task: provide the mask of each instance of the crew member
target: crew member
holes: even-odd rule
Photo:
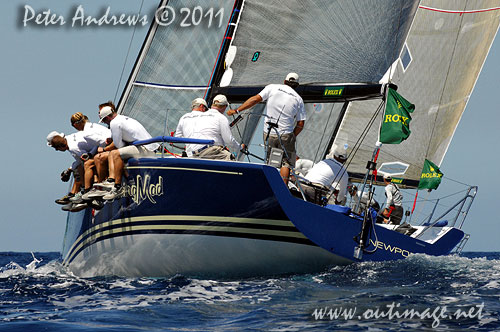
[[[343,165],[347,159],[347,150],[345,146],[343,147],[334,147],[333,156],[321,161],[313,166],[304,178],[311,184],[305,183],[302,184],[302,188],[309,200],[317,202],[317,189],[329,192],[333,190],[336,204],[344,205],[346,201],[346,195],[348,183],[348,173]]]
[[[142,125],[136,120],[127,116],[117,114],[115,110],[109,106],[105,106],[99,111],[101,121],[109,125],[111,130],[113,142],[104,148],[104,151],[109,151],[108,162],[109,174],[108,183],[114,183],[113,187],[109,193],[103,196],[103,199],[110,200],[121,197],[125,194],[125,188],[121,185],[124,166],[124,162],[131,158],[154,157],[154,151],[159,147],[159,143],[151,143],[146,145],[136,146],[131,144],[138,140],[145,140],[152,137]]]
[[[82,182],[82,178],[84,175],[83,162],[96,153],[98,147],[106,145],[105,139],[90,131],[79,131],[73,134],[65,136],[64,134],[53,131],[47,135],[47,145],[52,147],[58,151],[69,151],[75,160],[72,167],[62,172],[61,177],[61,181],[68,181],[72,172],[74,173],[75,181],[71,190],[70,193],[61,199],[55,202],[59,204],[67,204],[73,201],[76,203],[81,203],[80,198],[77,200],[72,200],[70,196],[76,196],[75,194],[79,193]]]
[[[286,77],[283,84],[272,84],[268,85],[258,94],[248,99],[239,108],[227,111],[227,115],[233,115],[252,107],[257,104],[263,101],[267,101],[265,112],[266,115],[264,133],[264,142],[268,142],[267,159],[268,159],[272,147],[285,150],[285,154],[280,172],[285,183],[288,183],[290,172],[290,167],[295,166],[295,147],[296,137],[303,129],[306,117],[303,100],[295,90],[299,85],[299,76],[295,73],[289,73]]]
[[[391,182],[392,178],[389,174],[385,174],[383,178],[385,186],[386,184],[385,190],[386,200],[385,207],[382,213],[384,217],[384,223],[390,223],[395,225],[399,225],[403,216],[403,212],[402,201],[403,197],[397,185]]]
[[[175,136],[179,137],[200,139],[213,140],[214,145],[192,144],[187,144],[186,151],[187,155],[197,158],[225,160],[235,160],[234,155],[225,147],[229,147],[236,153],[245,147],[237,142],[233,136],[230,129],[228,120],[223,114],[228,105],[227,98],[223,95],[217,95],[213,100],[212,107],[208,109],[206,101],[201,98],[197,98],[192,101],[192,111],[182,116],[176,129]]]

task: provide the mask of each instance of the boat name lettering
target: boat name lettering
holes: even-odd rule
[[[395,254],[400,254],[404,257],[409,257],[410,253],[409,251],[405,250],[395,246],[391,246],[390,244],[386,244],[382,242],[378,241],[374,242],[374,241],[370,239],[371,244],[379,249],[380,249],[391,252]]]
[[[338,97],[342,96],[343,90],[344,92],[344,87],[326,87],[324,91],[324,97]]]
[[[385,117],[385,121],[383,122],[401,122],[406,125],[408,125],[407,120],[410,118],[402,116],[401,116],[397,114],[393,114],[395,115],[386,115]]]
[[[131,185],[127,185],[126,190],[128,194],[133,200],[137,205],[146,199],[148,199],[151,203],[156,204],[154,196],[159,196],[163,195],[163,178],[159,175],[157,184],[151,183],[151,177],[148,173],[143,179],[141,175],[137,175],[136,179],[135,184]]]

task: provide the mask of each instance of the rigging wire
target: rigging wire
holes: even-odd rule
[[[137,26],[138,25],[134,25],[133,33],[132,34],[126,55],[123,66],[117,86],[113,102],[116,103],[116,100],[121,83],[125,70],[128,59],[132,45],[133,40],[136,32]],[[144,0],[142,0],[141,3],[138,14],[139,17],[141,15],[144,2]]]
[[[241,144],[245,144],[243,142],[243,137],[241,133],[239,128],[239,124],[237,123],[236,122],[235,126],[242,142],[241,143]],[[248,162],[250,162],[250,158],[249,155],[246,155],[248,160]],[[229,109],[232,109],[231,103],[229,103]],[[234,116],[233,117],[234,119]]]
[[[382,100],[366,126],[356,142],[353,148],[346,159],[350,161],[343,167],[342,171],[335,175],[333,182],[332,180],[332,184],[334,183],[343,176],[352,162],[354,158],[351,158],[351,154],[354,157],[361,146],[361,144],[364,140],[368,134],[368,133],[383,107],[384,101]],[[328,197],[328,201],[334,193],[332,190],[332,193]]]
[[[334,107],[335,104],[332,104],[332,106],[329,112],[329,115],[327,120],[325,124],[325,128],[323,131],[324,134],[326,132],[326,128],[328,128],[328,124],[330,123],[330,120],[332,116]],[[315,154],[314,159],[314,160],[318,160],[315,158],[317,158],[320,151],[322,145],[323,139],[325,136],[326,135],[321,135],[321,139],[318,145],[318,148]]]

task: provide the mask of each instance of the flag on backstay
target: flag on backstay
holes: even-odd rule
[[[437,166],[429,160],[425,159],[423,168],[419,184],[417,189],[437,189],[441,181],[443,174],[440,170],[438,166]]]
[[[380,142],[386,144],[398,144],[407,139],[411,132],[409,126],[411,119],[410,113],[414,112],[415,105],[409,102],[401,96],[401,95],[391,88],[388,88],[386,107],[383,120],[381,125],[379,139]]]

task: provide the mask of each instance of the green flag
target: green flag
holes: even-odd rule
[[[443,174],[436,165],[429,160],[425,159],[421,177],[418,187],[418,189],[437,189],[441,181]]]
[[[379,142],[387,144],[398,144],[409,137],[410,133],[409,124],[411,120],[410,114],[415,110],[415,105],[410,103],[394,90],[389,87],[384,116],[380,130],[380,135]]]

